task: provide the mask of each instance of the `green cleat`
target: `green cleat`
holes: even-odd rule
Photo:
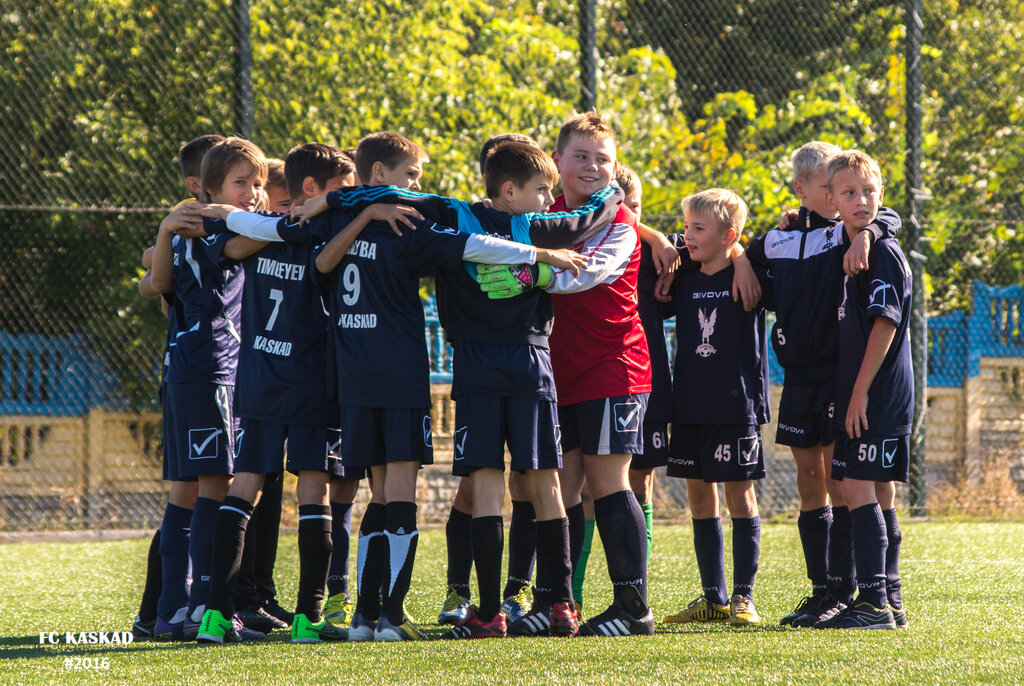
[[[731,614],[730,605],[720,605],[709,600],[702,595],[689,603],[687,607],[678,613],[665,617],[661,622],[666,623],[722,622],[730,621]]]
[[[348,631],[329,622],[324,618],[314,624],[305,614],[295,614],[291,629],[291,643],[318,643],[326,641],[333,642],[346,641],[348,637]]]
[[[242,638],[237,634],[232,618],[225,618],[221,612],[213,609],[205,611],[196,638],[199,643],[213,643],[222,644],[227,642],[234,643],[241,642]]]
[[[354,608],[350,598],[343,593],[339,593],[329,597],[323,607],[322,613],[328,622],[336,626],[346,626],[350,623]]]

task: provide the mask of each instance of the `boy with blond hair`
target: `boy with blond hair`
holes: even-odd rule
[[[895,240],[878,241],[867,269],[855,276],[846,276],[838,309],[839,331],[839,359],[837,383],[837,415],[842,423],[832,461],[832,477],[842,482],[842,490],[850,509],[858,595],[846,609],[817,625],[823,628],[848,629],[891,629],[908,625],[902,603],[898,566],[901,535],[890,541],[888,530],[896,528],[894,508],[891,525],[880,504],[891,499],[893,481],[907,482],[909,467],[909,436],[913,417],[914,380],[909,339],[909,324],[912,293],[910,266]],[[880,212],[884,189],[880,169],[873,159],[860,151],[844,151],[830,160],[827,177],[828,197],[839,213],[845,238],[852,241]]]
[[[767,348],[764,332],[765,305],[761,304],[749,311],[728,297],[734,271],[728,257],[731,247],[738,241],[747,217],[746,203],[730,189],[709,189],[684,199],[685,231],[684,238],[689,258],[701,264],[700,270],[678,273],[673,285],[678,337],[673,378],[674,414],[667,475],[686,479],[688,498],[693,520],[694,546],[704,593],[685,610],[694,616],[689,621],[730,621],[733,626],[757,625],[761,621],[753,602],[752,593],[759,560],[760,522],[753,482],[766,476],[759,427],[769,420],[767,388]],[[720,519],[717,484],[724,481],[726,503],[732,518],[734,571],[732,597],[725,593],[724,542]],[[708,613],[707,617],[696,616],[696,609]]]

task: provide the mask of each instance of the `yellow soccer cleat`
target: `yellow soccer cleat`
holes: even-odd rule
[[[740,595],[734,595],[729,601],[730,623],[733,627],[755,626],[760,625],[762,621],[751,598]]]
[[[686,623],[709,622],[725,622],[730,620],[730,606],[717,604],[708,600],[705,596],[701,595],[689,603],[687,607],[678,613],[665,617],[661,622],[666,623]]]

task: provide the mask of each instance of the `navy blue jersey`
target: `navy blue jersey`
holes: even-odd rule
[[[407,231],[399,238],[385,222],[372,222],[362,232],[334,271],[326,279],[330,295],[330,329],[336,365],[338,401],[341,405],[360,407],[430,408],[428,358],[424,334],[424,315],[418,291],[420,273],[443,265],[460,266],[469,235],[429,222],[421,222],[417,231]],[[312,219],[310,230],[315,234],[332,235],[341,231],[354,218],[349,213],[329,212]]]
[[[327,383],[326,379],[328,316],[323,302],[310,246],[297,243],[270,243],[265,248],[244,260],[245,278],[242,313],[242,343],[239,356],[235,398],[236,415],[282,424],[325,426],[338,421],[327,402]]]
[[[645,423],[658,422],[667,423],[672,421],[672,401],[671,376],[664,330],[664,319],[675,315],[671,304],[658,301],[654,297],[654,288],[658,277],[650,246],[641,243],[641,259],[638,274],[638,311],[643,328],[646,334],[651,363],[652,377],[652,386],[644,419]],[[689,257],[685,247],[681,253],[685,257]]]
[[[838,330],[833,312],[839,298],[843,275],[843,259],[848,246],[835,222],[801,207],[797,225],[791,230],[772,229],[746,246],[747,254],[752,263],[771,269],[774,283],[776,320],[772,330],[772,344],[779,362],[785,370],[785,384],[811,384],[835,379],[839,345]],[[874,231],[876,239],[895,236],[901,225],[899,215],[882,207],[875,221],[881,231]]]
[[[869,436],[898,436],[910,433],[912,423],[914,399],[914,381],[909,336],[909,324],[912,295],[911,275],[909,265],[897,242],[891,238],[876,242],[871,252],[868,269],[854,277],[844,277],[843,297],[838,308],[839,360],[837,384],[837,419],[844,424],[854,383],[861,367],[868,339],[876,317],[884,317],[897,325],[894,338],[868,392],[867,420],[869,428],[863,432]]]
[[[769,422],[767,355],[765,335],[765,308],[760,304],[752,311],[746,311],[741,302],[733,301],[731,291],[735,269],[731,265],[710,276],[698,271],[683,271],[675,277],[673,294],[676,316],[677,348],[673,373],[674,405],[674,424],[762,424]],[[761,271],[758,275],[763,284],[767,280]]]
[[[559,212],[530,213],[512,216],[494,211],[505,216],[510,229],[508,237],[519,242],[546,248],[566,248],[590,238],[608,226],[614,219],[623,196],[621,189],[613,184],[595,193],[581,208]],[[339,189],[327,194],[328,207],[357,212],[375,203],[399,203],[415,207],[424,217],[443,225],[453,227],[468,233],[488,233],[489,227],[481,219],[478,207],[482,207],[481,202],[473,205],[457,199],[401,189],[394,186],[358,186]]]
[[[179,240],[174,249],[175,295],[181,304],[181,318],[171,352],[167,381],[173,383],[212,383],[224,385],[234,384],[240,339],[241,296],[244,280],[242,265],[223,256],[223,247],[234,234],[221,233],[203,238]]]

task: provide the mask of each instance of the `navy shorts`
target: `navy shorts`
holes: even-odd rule
[[[760,427],[756,425],[674,425],[671,440],[670,456],[668,460],[667,475],[678,478],[700,479],[706,482],[747,481],[761,479],[766,476]]]
[[[319,471],[334,474],[331,463],[337,463],[337,471],[340,476],[341,448],[340,431],[321,426],[289,425],[245,417],[240,419],[240,425],[235,437],[235,471],[268,474],[282,471],[285,466],[290,473],[297,474],[301,471]]]
[[[197,476],[184,476],[179,473],[179,460],[175,451],[175,446],[173,426],[173,417],[167,395],[167,383],[162,383],[159,392],[163,425],[161,444],[163,456],[162,463],[162,480],[183,482],[197,481]]]
[[[168,478],[173,481],[184,481],[194,477],[209,475],[229,475],[233,473],[234,439],[235,424],[232,412],[232,395],[235,387],[227,385],[192,383],[168,383],[165,399],[166,416],[170,423],[165,438],[165,456]]]
[[[416,461],[424,465],[433,464],[432,430],[429,410],[418,408],[372,408],[341,406],[342,460],[346,469],[384,465],[390,462]]]
[[[632,455],[630,469],[653,469],[667,465],[669,453],[669,435],[667,422],[645,422],[643,426],[643,452]]]
[[[792,384],[784,385],[780,400],[776,438],[776,444],[799,448],[808,448],[819,445],[828,445],[835,441],[837,434],[837,428],[834,415],[835,411],[835,382],[830,380],[813,384]]]
[[[865,481],[888,482],[895,481],[904,483],[908,481],[909,473],[909,435],[850,438],[843,431],[837,439],[832,462],[831,477],[836,480],[842,480],[846,477]]]
[[[466,394],[456,398],[453,475],[466,476],[478,469],[485,468],[504,470],[505,443],[511,456],[510,468],[515,471],[557,469],[562,467],[557,407],[555,402],[545,400]]]
[[[585,455],[623,454],[642,454],[644,450],[643,443],[643,421],[649,393],[642,393],[587,401],[559,407],[558,414],[561,431],[561,442],[563,454],[580,447]]]

